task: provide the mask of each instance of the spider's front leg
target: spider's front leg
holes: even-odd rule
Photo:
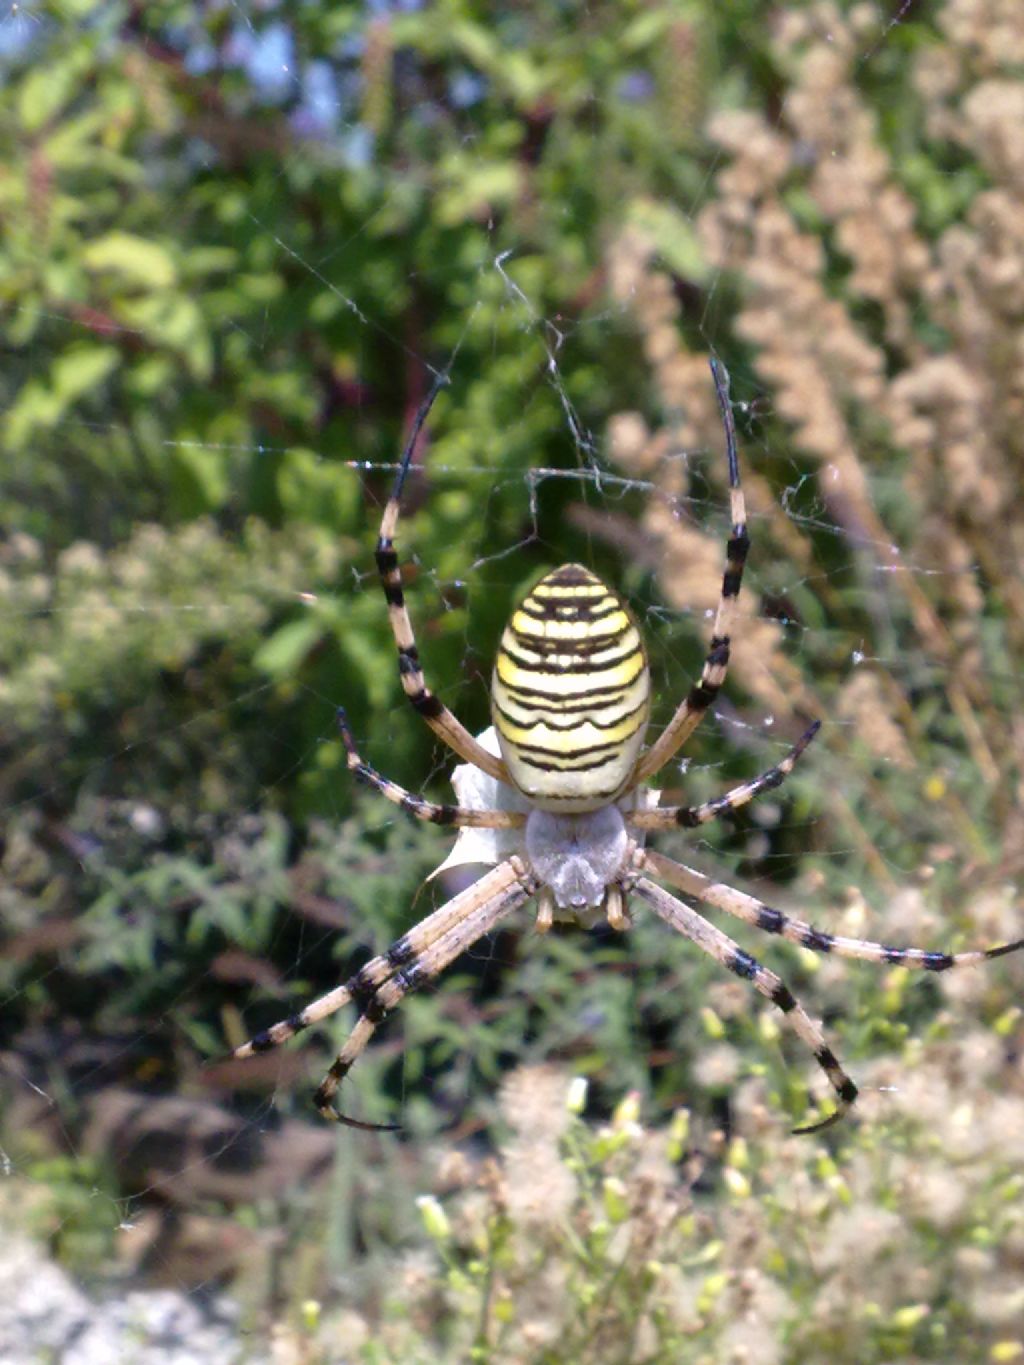
[[[409,473],[415,447],[437,394],[449,382],[446,370],[438,374],[417,413],[402,455],[392,492],[385,506],[375,553],[376,562],[397,652],[399,677],[404,694],[413,708],[444,743],[462,758],[500,781],[509,782],[509,775],[504,762],[483,748],[454,715],[426,685],[411,620],[406,606],[401,572],[395,541],[404,485]]]
[[[708,652],[699,680],[692,688],[661,735],[639,760],[633,776],[634,785],[650,777],[666,764],[685,742],[710,708],[725,682],[730,660],[737,610],[737,602],[750,543],[747,529],[745,504],[741,486],[736,435],[728,384],[728,374],[718,360],[713,356],[710,363],[725,434],[730,490],[731,532],[727,543],[726,564]]]

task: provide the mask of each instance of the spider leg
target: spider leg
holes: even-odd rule
[[[554,922],[555,902],[553,893],[549,887],[543,886],[540,891],[538,898],[538,911],[535,924],[537,934],[547,934],[551,929]]]
[[[894,946],[827,933],[802,920],[788,916],[781,911],[731,886],[718,882],[651,849],[644,852],[646,865],[653,874],[687,894],[767,932],[778,935],[813,951],[924,970],[936,973],[1006,955],[1024,948],[1024,939],[986,949],[952,953]]]
[[[510,859],[499,865],[436,910],[398,939],[382,954],[370,960],[346,982],[308,1004],[298,1012],[258,1033],[250,1040],[232,1051],[231,1058],[238,1059],[267,1052],[338,1010],[351,1001],[364,1002],[372,998],[376,990],[399,970],[419,957],[455,925],[473,913],[482,905],[500,896],[518,882],[519,874]]]
[[[609,926],[620,933],[632,927],[627,904],[622,888],[619,884],[613,883],[607,887],[604,909]]]
[[[667,763],[691,734],[714,701],[725,680],[729,663],[736,604],[749,546],[744,499],[741,488],[735,427],[729,395],[727,371],[713,356],[710,362],[725,433],[729,474],[731,513],[731,534],[727,544],[727,560],[708,653],[698,682],[693,686],[664,731],[647,752],[640,757],[630,783],[631,788],[651,776]]]
[[[356,777],[374,788],[390,801],[415,818],[444,826],[511,829],[523,827],[527,814],[520,812],[489,810],[480,810],[445,804],[432,803],[407,791],[399,785],[384,777],[362,759],[357,751],[344,709],[339,707],[337,711],[337,722],[346,751],[348,767]]]
[[[857,1098],[858,1088],[845,1072],[825,1040],[824,1033],[778,976],[741,949],[734,941],[692,908],[644,877],[639,877],[631,889],[650,904],[656,914],[731,971],[742,978],[751,981],[756,990],[768,999],[787,1017],[796,1033],[810,1048],[816,1061],[825,1073],[837,1097],[837,1110],[822,1121],[794,1129],[795,1133],[811,1133],[829,1127],[843,1117]]]
[[[776,788],[782,784],[820,728],[820,721],[815,721],[805,732],[780,762],[757,777],[728,791],[721,796],[695,807],[664,807],[627,813],[629,827],[650,831],[667,830],[679,827],[693,828],[714,819],[728,811],[742,807],[766,790]]]
[[[536,879],[524,871],[518,860],[512,859],[502,866],[510,869],[514,882],[498,893],[485,898],[468,908],[422,952],[412,956],[361,1002],[361,1013],[314,1097],[314,1103],[323,1117],[351,1127],[392,1132],[398,1124],[370,1124],[350,1118],[336,1110],[333,1100],[341,1083],[365,1048],[382,1020],[411,992],[421,988],[495,926],[500,920],[530,899],[537,889]]]
[[[411,622],[405,602],[398,557],[394,547],[394,536],[399,516],[402,493],[418,438],[438,393],[448,382],[448,371],[441,371],[415,417],[411,433],[404,449],[393,489],[384,510],[375,556],[398,654],[398,666],[401,685],[410,703],[437,735],[462,758],[500,781],[509,782],[509,774],[503,762],[483,748],[448,709],[426,686]]]

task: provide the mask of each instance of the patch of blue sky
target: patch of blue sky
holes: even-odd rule
[[[449,92],[452,103],[459,108],[469,108],[481,102],[488,92],[488,81],[477,73],[467,70],[454,72],[449,81]]]
[[[30,0],[25,3],[0,6],[0,60],[14,62],[25,55],[33,43],[41,38],[47,26],[46,20],[40,12],[42,6]]]
[[[277,103],[294,92],[296,81],[294,66],[294,40],[291,28],[284,22],[276,21],[260,29],[239,23],[235,25],[222,47],[221,55],[224,65],[237,67],[244,71],[258,97],[269,103]]]
[[[315,137],[327,135],[336,129],[341,114],[341,104],[336,73],[328,62],[315,59],[307,64],[302,75],[300,104],[293,115],[292,121],[297,131],[303,135]]]
[[[275,22],[260,30],[247,33],[249,52],[241,63],[256,90],[266,99],[276,102],[295,90],[296,77],[294,67],[294,41],[291,28],[285,23]]]
[[[185,70],[190,74],[199,76],[207,74],[217,68],[219,60],[217,51],[212,44],[204,40],[192,44],[186,48],[183,59]]]

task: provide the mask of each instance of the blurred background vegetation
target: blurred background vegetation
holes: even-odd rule
[[[579,558],[630,597],[651,647],[663,721],[698,670],[720,578],[727,513],[722,442],[706,358],[714,350],[730,369],[754,545],[731,685],[665,789],[691,802],[764,769],[814,716],[823,734],[785,789],[724,826],[660,845],[834,931],[934,948],[992,943],[1020,936],[1024,504],[1024,29],[1017,0],[465,4],[63,2],[0,12],[0,325],[0,766],[4,1193],[0,1211],[85,1283],[230,1290],[245,1330],[222,1358],[300,1361],[1024,1361],[1024,1084],[1018,961],[935,979],[822,959],[742,934],[805,997],[864,1091],[858,1117],[819,1139],[789,1136],[819,1078],[765,1003],[656,925],[534,938],[526,915],[402,1008],[352,1073],[348,1109],[404,1125],[400,1138],[326,1131],[308,1098],[349,1020],[251,1064],[223,1064],[224,1050],[334,983],[418,918],[446,887],[422,882],[448,844],[349,782],[332,715],[343,701],[367,757],[410,788],[442,797],[451,761],[403,702],[371,555],[393,462],[435,371],[449,364],[399,534],[428,679],[474,732],[486,725],[489,659],[514,599],[544,569]]]

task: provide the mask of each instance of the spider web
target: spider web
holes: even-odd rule
[[[753,545],[745,582],[743,637],[730,684],[685,755],[661,779],[673,800],[701,801],[777,762],[808,720],[820,715],[823,732],[791,783],[735,821],[663,847],[798,910],[828,930],[856,924],[866,937],[943,939],[936,911],[907,896],[985,841],[967,786],[1004,781],[1002,757],[970,721],[985,710],[1008,727],[1020,701],[1017,671],[1007,665],[1001,626],[983,598],[955,622],[988,682],[984,709],[966,687],[967,713],[945,688],[950,663],[931,624],[951,601],[993,584],[965,534],[960,559],[936,551],[936,536],[956,534],[929,507],[930,536],[917,535],[901,466],[868,456],[851,469],[804,441],[815,415],[779,410],[755,349],[730,337],[732,271],[711,265],[700,298],[669,312],[678,347],[667,360],[652,340],[649,289],[672,277],[657,219],[632,223],[614,246],[623,282],[583,308],[542,306],[527,253],[508,247],[494,223],[479,223],[483,264],[468,272],[473,302],[447,322],[443,345],[412,342],[347,283],[372,215],[346,240],[312,247],[285,238],[247,208],[248,226],[266,231],[278,258],[338,305],[364,334],[367,352],[384,343],[407,376],[409,407],[443,365],[450,381],[420,448],[398,539],[429,684],[459,716],[481,718],[498,602],[507,603],[541,570],[577,556],[597,565],[639,618],[652,650],[658,722],[664,723],[699,671],[720,580],[728,513],[724,452],[705,355],[727,353]],[[7,1041],[7,1112],[59,1140],[69,1165],[56,1176],[7,1140],[4,1174],[78,1191],[84,1170],[98,1172],[90,1217],[56,1204],[57,1233],[85,1225],[128,1228],[190,1305],[218,1278],[217,1257],[199,1257],[195,1270],[164,1254],[151,1210],[161,1201],[241,1200],[245,1151],[259,1146],[262,1191],[299,1170],[326,1181],[335,1138],[310,1126],[300,1103],[326,1055],[322,1048],[275,1053],[263,1075],[279,1078],[237,1107],[204,1078],[219,1029],[279,1017],[301,1001],[288,986],[376,950],[426,911],[430,889],[411,906],[406,892],[443,858],[449,842],[368,795],[353,799],[329,713],[363,697],[356,736],[368,759],[417,790],[441,795],[452,757],[426,741],[397,695],[370,549],[401,443],[381,437],[352,456],[318,443],[301,453],[310,481],[358,506],[361,528],[327,561],[316,542],[302,551],[322,581],[301,583],[278,542],[268,543],[267,575],[240,554],[240,595],[223,601],[229,639],[235,602],[277,596],[256,669],[226,671],[200,709],[139,707],[142,725],[95,756],[86,745],[49,781],[4,806],[5,824],[29,854],[40,829],[73,865],[104,865],[90,913],[107,929],[123,917],[126,942],[117,965],[133,981],[128,1027],[95,1034],[91,1002],[78,1000],[70,1022],[25,1008],[58,978],[70,1001],[82,988],[61,961],[68,950],[98,963],[106,946],[95,939],[31,943],[24,902],[9,892],[17,947],[42,965],[14,974],[5,1007],[32,1025]],[[422,1120],[423,1064],[402,1073],[399,1054],[441,1024],[450,1038],[488,1014],[487,984],[507,989],[511,953],[523,996],[549,985],[539,962],[549,948],[524,937],[515,954],[507,941],[479,943],[441,991],[462,991],[465,977],[482,1011],[408,1001],[411,1024],[392,1026],[361,1060],[352,1103],[366,1106],[389,1068],[401,1074],[400,1117],[415,1132]],[[331,118],[332,91],[316,68],[297,74],[289,25],[233,2],[221,54],[272,106],[303,81],[294,124],[355,160],[366,129]],[[192,792],[211,812],[196,846],[226,861],[216,878],[197,870],[176,838],[192,826],[155,791],[137,793],[192,729],[206,755]],[[581,374],[599,351],[619,355],[645,344],[651,383],[628,406],[599,407]],[[493,373],[517,375],[508,423],[468,452],[459,414],[478,400],[480,376],[466,358],[486,354]],[[156,913],[210,918],[178,982],[146,983],[147,960],[164,952]],[[222,456],[221,477],[280,466],[291,446],[173,439],[163,443],[180,458]],[[68,602],[10,597],[4,607],[8,633],[68,614],[85,628],[103,604],[85,594]],[[857,44],[856,76],[890,55],[912,1],[840,36]],[[851,1017],[876,990],[863,969],[822,966],[810,986],[816,1013],[836,994]],[[0,49],[17,58],[55,20],[47,7],[12,6],[0,26]],[[126,611],[140,620],[211,612],[208,595],[168,599],[150,576]],[[120,1196],[105,1193],[100,1159],[123,1124],[143,1132]],[[481,1085],[471,1060],[447,1046],[450,1078],[437,1088],[452,1118]],[[251,763],[230,736],[237,717],[265,711],[273,765]],[[248,804],[229,819],[217,804],[217,772],[247,765]],[[713,979],[689,946],[660,944],[672,981]],[[695,225],[732,158],[720,149],[680,220]],[[55,312],[31,352],[39,369],[82,320]],[[336,1164],[335,1194],[382,1190],[351,1152]],[[306,862],[291,857],[299,806],[323,876],[307,889]],[[509,459],[552,411],[556,422],[542,462]],[[242,546],[242,488],[222,502],[220,533]],[[332,635],[335,681],[293,659]],[[184,1045],[194,1052],[184,1092],[159,1085]],[[235,1003],[217,1017],[192,1007],[228,979]],[[11,528],[6,569],[15,575],[36,551]],[[851,477],[869,480],[877,524],[859,517]],[[186,679],[210,657],[208,643],[166,667]],[[700,413],[671,410],[671,364]],[[193,74],[215,58],[194,36],[183,57]],[[299,1228],[314,1202],[297,1195],[282,1218]],[[120,444],[122,427],[89,416],[86,426]],[[158,882],[138,877],[147,860],[167,870],[162,904]],[[71,407],[56,429],[72,438],[85,420]],[[309,772],[308,804],[281,800]],[[484,152],[468,137],[460,150],[486,170]],[[355,859],[362,884],[336,895]],[[526,1060],[548,1055],[541,1035],[523,1049]],[[218,160],[198,141],[195,151],[212,176]],[[771,963],[779,950],[736,935]],[[606,937],[594,945],[595,961],[616,956]],[[927,304],[916,301],[909,323],[928,324]],[[314,726],[293,723],[302,707],[319,718]],[[56,1039],[73,1060],[55,1066]],[[285,924],[281,902],[302,910]],[[72,543],[45,547],[50,562]],[[851,428],[872,434],[869,414]]]

